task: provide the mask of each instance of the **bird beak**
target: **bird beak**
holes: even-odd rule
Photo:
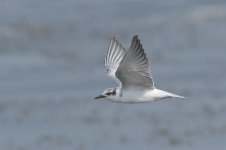
[[[98,96],[93,99],[97,99],[104,98],[107,96],[101,95]]]

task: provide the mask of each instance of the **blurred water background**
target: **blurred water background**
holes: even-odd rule
[[[0,150],[90,150],[109,150],[122,149],[126,150],[175,149],[185,150],[216,149],[224,149],[226,145],[226,49],[226,0],[178,0],[122,1],[108,1],[95,0],[91,1],[73,0],[65,1],[57,0],[53,1],[47,0],[0,0]],[[149,59],[156,87],[190,98],[186,100],[172,99],[136,105],[114,103],[103,100],[93,100],[93,98],[102,92],[105,88],[117,86],[113,81],[104,74],[104,56],[107,50],[111,37],[115,36],[128,49],[132,36],[138,34]]]

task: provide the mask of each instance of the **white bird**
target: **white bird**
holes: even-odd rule
[[[133,37],[131,45],[129,49],[127,50],[114,38],[111,40],[107,54],[105,57],[106,74],[112,78],[118,83],[118,87],[105,89],[103,93],[94,99],[104,98],[111,101],[115,102],[126,103],[139,103],[152,101],[167,98],[177,97],[178,98],[185,98],[185,97],[174,94],[155,88],[154,85],[153,79],[149,71],[148,59],[140,42],[137,35]]]

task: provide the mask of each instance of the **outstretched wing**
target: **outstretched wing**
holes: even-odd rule
[[[116,76],[115,74],[123,58],[123,55],[124,57],[126,51],[118,41],[114,38],[111,39],[113,40],[111,40],[107,54],[105,57],[105,64],[106,70],[106,74],[112,78],[118,83],[120,87],[122,86],[120,81]]]
[[[116,72],[116,77],[120,80],[122,84],[122,88],[136,87],[137,88],[152,88],[154,87],[154,83],[150,73],[149,74],[149,69],[148,60],[145,54],[139,39],[138,40],[138,36],[134,36],[130,47],[128,51],[125,54]]]

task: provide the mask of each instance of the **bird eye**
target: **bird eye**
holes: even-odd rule
[[[111,95],[111,93],[106,93],[106,95]]]

